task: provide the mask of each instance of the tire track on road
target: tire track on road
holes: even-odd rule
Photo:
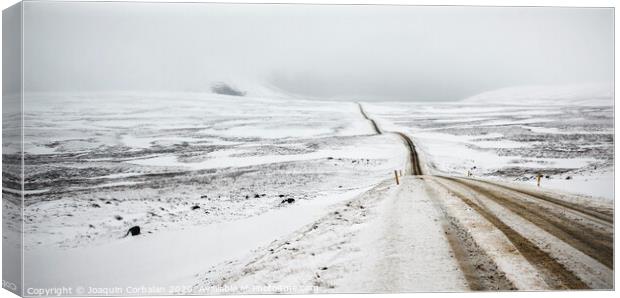
[[[602,223],[607,225],[613,228],[614,219],[613,214],[604,213],[598,210],[588,207],[558,199],[542,193],[518,188],[483,180],[468,178],[462,178],[465,179],[475,181],[491,185],[509,190],[530,196],[538,199],[543,200],[561,207],[573,210],[584,215],[584,217],[594,217]]]
[[[546,252],[542,250],[528,239],[517,232],[495,215],[494,213],[484,206],[471,200],[465,194],[450,187],[446,181],[451,182],[452,180],[440,177],[435,177],[436,182],[448,190],[492,224],[504,234],[530,264],[536,267],[537,270],[542,273],[545,280],[550,287],[557,289],[589,289],[588,285],[583,282],[582,280],[556,260]]]
[[[566,217],[566,213],[558,212],[551,212],[532,202],[527,202],[518,196],[519,192],[512,191],[512,188],[503,188],[494,184],[490,184],[513,193],[506,195],[501,195],[491,189],[487,189],[471,182],[467,182],[462,179],[450,177],[441,177],[449,180],[469,188],[491,199],[505,207],[511,211],[565,242],[573,247],[603,264],[613,270],[613,261],[614,257],[613,244],[613,234],[595,229],[583,222],[588,221],[590,217],[584,217],[580,220],[571,219]]]
[[[434,208],[440,212],[442,228],[455,258],[465,278],[471,291],[508,290],[516,290],[516,287],[508,280],[503,272],[497,268],[497,265],[478,244],[467,229],[459,223],[457,219],[449,215],[447,208],[438,198],[434,189],[426,187],[427,194],[432,200]],[[430,182],[424,177],[419,178],[426,182]]]

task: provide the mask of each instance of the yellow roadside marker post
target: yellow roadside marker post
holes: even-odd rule
[[[536,177],[537,181],[537,187],[540,187],[540,184],[542,176],[539,172]]]
[[[396,178],[396,184],[399,185],[399,180],[398,171],[396,170],[394,170],[395,180]]]

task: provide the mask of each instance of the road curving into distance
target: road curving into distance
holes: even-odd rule
[[[552,289],[613,289],[614,247],[614,208],[601,205],[593,206],[582,201],[571,199],[565,195],[542,191],[518,185],[469,177],[427,175],[423,172],[413,140],[403,132],[384,132],[393,133],[402,138],[409,151],[410,169],[406,173],[417,176],[430,185],[441,188],[473,211],[487,224],[500,231],[521,256],[536,270],[538,276]],[[481,266],[475,264],[477,258],[476,253],[462,253],[463,247],[473,245],[464,238],[450,237],[450,242],[459,241],[463,243],[450,243],[455,256],[462,265],[470,283],[470,287],[475,290],[490,290],[494,288],[486,288],[482,280],[476,280],[475,276],[483,276]],[[446,213],[445,217],[450,217],[450,225],[444,229],[447,236],[454,234],[453,229],[465,230],[452,215]],[[359,109],[363,117],[369,121],[377,134],[383,133],[376,121],[368,116],[362,105],[358,103]],[[446,204],[447,198],[438,197],[439,204]]]
[[[410,163],[408,166],[409,170],[404,172],[413,175],[423,175],[422,169],[416,149],[415,150],[415,145],[412,140],[409,136],[401,132],[390,132],[392,131],[386,133],[392,133],[398,135],[402,139],[406,146],[409,152],[409,159]],[[379,127],[377,123],[374,119],[370,118],[363,108],[362,104],[357,102],[360,112],[365,119],[370,122],[372,127],[376,134],[383,134],[383,131]]]

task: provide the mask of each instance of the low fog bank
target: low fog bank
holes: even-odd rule
[[[512,7],[291,5],[211,4],[200,3],[60,2],[25,2],[24,7],[24,54],[25,88],[27,92],[98,92],[121,91],[160,92],[212,92],[214,84],[224,82],[241,95],[280,93],[308,99],[381,101],[435,101],[460,100],[486,91],[515,86],[534,85],[576,85],[588,82],[613,82],[613,8]]]

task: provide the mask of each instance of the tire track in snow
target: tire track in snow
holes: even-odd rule
[[[555,198],[545,194],[541,193],[509,186],[503,184],[482,180],[467,178],[463,178],[470,180],[479,182],[499,187],[533,197],[540,200],[546,201],[555,205],[581,213],[585,217],[591,220],[595,220],[612,228],[614,222],[613,213],[609,214],[586,206],[580,205]]]
[[[449,185],[450,182],[455,183],[452,179],[441,177],[433,177],[437,182],[464,202],[468,206],[474,210],[501,231],[527,260],[532,265],[541,273],[548,285],[555,289],[586,289],[591,288],[572,272],[546,252],[542,250],[535,244],[512,228],[498,217],[490,210],[482,204],[475,202],[462,192],[457,190]],[[478,192],[474,188],[473,192]]]
[[[497,202],[523,218],[534,224],[580,251],[598,261],[613,270],[613,230],[602,231],[594,228],[588,224],[590,217],[585,216],[576,220],[567,217],[567,212],[556,208],[556,212],[546,209],[532,201],[528,202],[521,196],[523,193],[515,191],[511,188],[506,188],[493,184],[489,184],[496,189],[486,188],[469,180],[447,177],[442,177],[468,187],[485,196]],[[497,192],[497,188],[506,191],[502,194]]]
[[[441,215],[441,224],[449,245],[470,289],[474,291],[491,290],[515,290],[515,287],[497,267],[495,263],[476,242],[473,238],[471,234],[466,228],[459,224],[457,219],[449,215],[447,208],[438,198],[437,194],[433,193],[433,188],[425,187],[427,194],[432,201],[434,207]],[[424,176],[420,179],[427,181]]]

